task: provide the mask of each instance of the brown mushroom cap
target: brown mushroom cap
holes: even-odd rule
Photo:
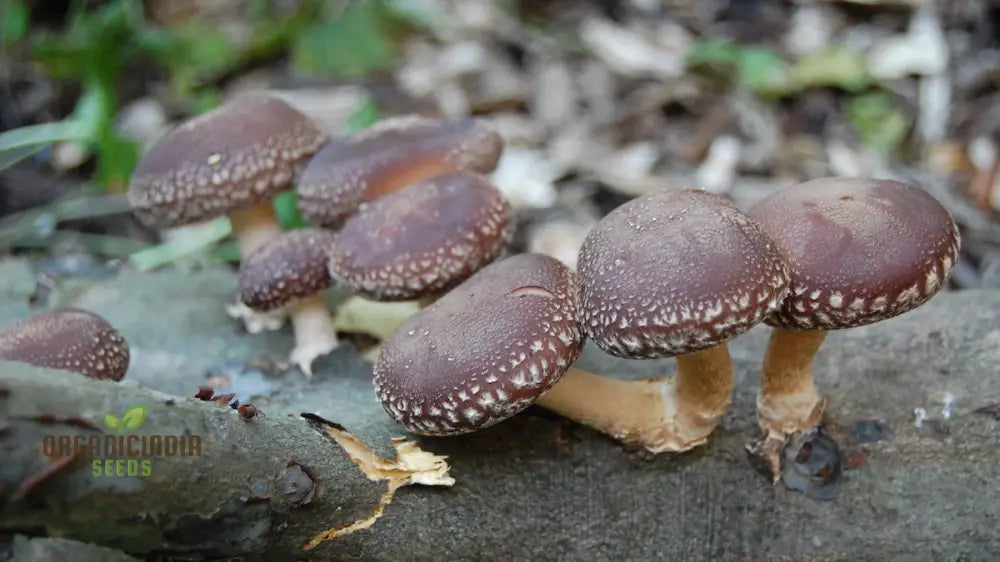
[[[958,254],[960,235],[951,215],[939,202],[921,189],[891,180],[825,178],[807,182],[776,192],[755,205],[749,212],[771,236],[785,256],[791,272],[791,293],[768,324],[791,329],[820,329],[827,330],[865,325],[895,316],[918,306],[936,294],[947,282]]]
[[[0,332],[0,358],[29,364],[41,367],[76,372],[95,379],[108,379],[117,381],[123,378],[128,370],[130,359],[129,346],[121,334],[103,318],[88,311],[72,308],[63,308],[46,311],[27,318]]]
[[[345,223],[339,234],[339,239],[331,254],[330,269],[333,276],[357,293],[376,300],[410,300],[449,289],[497,258],[509,243],[513,234],[509,204],[500,192],[483,176],[467,172],[457,172],[431,178],[382,197],[365,206]]]
[[[602,219],[585,240],[579,254],[580,304],[584,330],[602,350],[619,357],[650,358],[682,355],[713,347],[743,333],[773,311],[788,291],[788,270],[772,241],[759,226],[724,197],[700,190],[660,191],[625,203]]]
[[[527,407],[561,378],[578,358],[584,339],[578,323],[573,272],[556,260],[539,254],[520,254],[496,262],[483,269],[430,306],[409,318],[385,341],[373,371],[376,393],[385,410],[399,423],[414,433],[429,435],[453,435],[474,431],[503,421]]]
[[[502,139],[493,127],[485,121],[472,118],[448,122],[415,116],[403,116],[385,120],[358,134],[329,142],[312,158],[304,170],[296,188],[299,198],[299,207],[305,219],[315,224],[331,227],[338,226],[363,203],[435,175],[456,171],[488,173],[495,169],[502,151]]]
[[[335,232],[317,228],[307,228],[290,231],[267,243],[243,260],[238,275],[239,292],[242,302],[252,309],[262,311],[272,310],[283,306],[296,299],[309,296],[324,290],[333,284],[328,267],[330,252],[338,237]]]
[[[133,174],[128,194],[130,201],[138,216],[145,222],[162,226],[174,226],[209,219],[262,201],[289,188],[299,165],[320,147],[326,136],[307,117],[279,99],[258,95],[240,97],[182,124],[157,141],[142,157]]]

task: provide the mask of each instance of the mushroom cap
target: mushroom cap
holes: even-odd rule
[[[778,191],[759,202],[748,211],[774,239],[790,267],[791,293],[767,324],[790,329],[833,329],[854,327],[872,323],[901,314],[927,301],[946,284],[958,254],[960,235],[951,215],[940,203],[922,189],[892,180],[823,178]]]
[[[299,198],[299,207],[305,219],[315,224],[331,227],[337,227],[362,204],[421,180],[452,171],[491,172],[496,168],[503,146],[502,140],[494,127],[486,121],[473,118],[451,121],[444,121],[409,115],[384,120],[363,132],[327,143],[310,161],[304,170],[296,188]]]
[[[337,236],[335,232],[318,228],[306,228],[286,232],[257,249],[242,261],[238,275],[239,292],[241,301],[253,310],[266,311],[282,307],[296,299],[309,296],[324,290],[332,285],[328,264],[330,252],[336,242]]]
[[[573,272],[555,259],[538,254],[519,254],[490,264],[430,306],[404,321],[383,345],[374,369],[374,384],[378,398],[390,416],[413,433],[428,435],[453,435],[471,432],[500,422],[523,410],[557,382],[579,357],[584,339],[578,323]]]
[[[0,359],[21,362],[41,367],[76,372],[95,379],[107,379],[118,381],[126,375],[130,361],[130,349],[124,337],[103,318],[91,312],[74,308],[59,308],[43,312],[27,318],[0,332]]]
[[[384,196],[364,206],[344,224],[330,258],[331,274],[355,292],[372,299],[385,301],[414,299],[449,289],[499,257],[510,242],[513,234],[509,204],[500,191],[483,176],[467,172],[454,172],[425,180]]]
[[[662,191],[629,201],[602,218],[584,241],[578,259],[581,316],[584,331],[603,350],[615,356],[630,358],[656,358],[688,354],[721,344],[745,332],[774,310],[788,291],[789,274],[781,256],[764,230],[726,198],[702,190],[687,189],[672,191]]]
[[[310,119],[281,100],[261,95],[249,95],[236,98],[206,113],[188,120],[162,137],[143,155],[132,176],[128,194],[131,203],[140,219],[149,224],[175,226],[212,218],[259,202],[289,188],[300,165],[321,146],[326,137]]]

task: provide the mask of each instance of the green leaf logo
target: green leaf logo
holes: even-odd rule
[[[126,411],[122,417],[122,424],[125,429],[137,429],[142,426],[146,418],[147,408],[145,404],[137,404]]]
[[[145,404],[137,404],[126,410],[124,414],[119,418],[112,414],[106,414],[104,417],[104,425],[111,429],[117,429],[119,434],[124,434],[125,430],[130,429],[137,429],[142,426],[146,418],[147,408]]]

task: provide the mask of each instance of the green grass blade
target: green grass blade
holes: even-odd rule
[[[87,139],[90,133],[90,127],[82,121],[68,120],[57,122],[25,126],[0,133],[0,152],[40,144],[47,144],[58,141]]]
[[[27,126],[0,133],[0,170],[7,168],[41,150],[53,142],[72,140],[84,140],[89,138],[92,129],[82,121],[70,120]]]
[[[227,217],[220,217],[209,222],[192,228],[183,234],[168,242],[154,246],[132,254],[128,261],[139,271],[147,271],[168,264],[185,256],[206,248],[228,236],[232,231],[231,224]]]
[[[44,144],[36,144],[12,148],[6,151],[0,152],[0,170],[4,170],[25,159],[30,157],[44,149],[47,146]]]

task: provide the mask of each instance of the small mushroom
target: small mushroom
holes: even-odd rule
[[[344,223],[330,257],[330,274],[362,297],[382,301],[394,301],[432,298],[458,284],[500,256],[510,242],[513,232],[510,206],[500,191],[483,176],[468,172],[456,172],[441,175],[416,183],[367,203]]]
[[[758,403],[758,422],[769,437],[783,440],[790,435],[813,430],[821,417],[823,405],[813,381],[812,362],[828,331],[863,326],[900,315],[926,302],[946,285],[959,252],[960,234],[948,210],[923,190],[897,181],[855,178],[849,179],[823,178],[778,191],[757,203],[748,212],[775,241],[791,270],[791,292],[774,315],[765,321],[773,330],[764,361]]]
[[[337,238],[336,232],[317,228],[307,228],[286,232],[257,249],[243,260],[238,275],[240,300],[252,310],[268,312],[278,309],[287,309],[291,320],[295,337],[295,346],[289,358],[308,376],[312,375],[312,361],[336,348],[338,344],[335,328],[321,292],[333,284],[327,265],[331,249]]]
[[[121,380],[128,370],[130,359],[130,348],[123,336],[103,318],[91,312],[74,308],[58,308],[37,314],[21,321],[0,332],[0,359],[21,362],[41,367],[76,372],[95,379]]]
[[[272,207],[271,197],[290,187],[299,168],[322,144],[326,137],[309,118],[278,99],[261,95],[248,95],[236,98],[202,115],[192,118],[164,135],[143,155],[132,176],[128,197],[138,217],[146,223],[164,227],[178,226],[227,214],[244,257],[281,232]]]
[[[300,209],[305,219],[314,224],[336,228],[362,204],[422,180],[453,171],[488,173],[496,168],[503,147],[501,138],[493,126],[484,120],[472,118],[447,122],[411,115],[384,120],[364,132],[328,142],[309,162],[296,186]]]
[[[604,417],[583,422],[623,439],[636,443],[653,452],[688,450],[705,442],[730,404],[732,389],[732,365],[726,342],[752,328],[775,310],[788,291],[789,273],[774,243],[758,225],[726,198],[701,190],[659,191],[623,204],[603,218],[589,234],[581,248],[578,261],[581,320],[584,332],[600,348],[611,355],[633,359],[677,357],[677,371],[674,378],[632,382],[612,381],[591,375],[591,381],[581,379],[574,395],[570,395],[566,378],[566,403],[605,402],[613,391],[599,387],[644,387],[645,391],[614,392],[630,399],[616,404],[617,412],[606,412]]]
[[[571,270],[552,258],[537,254],[520,254],[490,264],[429,306],[404,321],[384,343],[374,367],[374,385],[379,401],[392,418],[412,432],[425,435],[455,435],[475,431],[506,420],[531,405],[541,394],[558,382],[579,356],[584,340],[577,320],[574,278]]]

